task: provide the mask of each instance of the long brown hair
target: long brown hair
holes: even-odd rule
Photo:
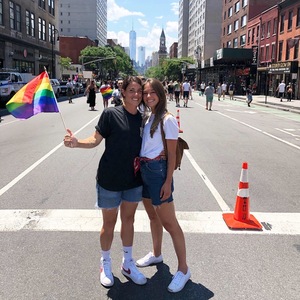
[[[161,119],[164,117],[167,112],[167,103],[166,94],[164,88],[162,84],[158,79],[152,78],[148,78],[144,84],[143,83],[143,88],[144,90],[146,84],[150,84],[151,89],[153,89],[158,97],[159,101],[155,108],[155,117],[151,126],[150,131],[150,135],[152,138],[155,131],[160,123]]]

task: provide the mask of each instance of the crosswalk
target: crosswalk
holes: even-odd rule
[[[102,219],[101,211],[97,209],[26,209],[8,210],[0,210],[0,232],[35,231],[58,231],[62,232],[66,231],[85,232],[97,232],[101,229]],[[253,215],[260,221],[263,226],[263,231],[244,230],[238,231],[229,229],[223,220],[221,211],[194,212],[178,211],[176,214],[182,228],[185,233],[206,234],[232,234],[287,235],[300,235],[300,213],[270,213],[254,212]],[[135,232],[150,232],[150,224],[145,210],[137,210],[135,217]],[[116,227],[116,232],[120,231],[120,221],[119,218]]]

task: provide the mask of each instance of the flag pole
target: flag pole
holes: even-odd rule
[[[66,123],[65,122],[61,112],[60,111],[59,109],[59,114],[61,118],[63,125],[66,131],[67,131]],[[54,97],[57,105],[58,108],[58,102],[55,94],[53,90]],[[47,71],[47,69],[44,65],[44,70],[47,74],[47,75],[49,79],[49,75]]]

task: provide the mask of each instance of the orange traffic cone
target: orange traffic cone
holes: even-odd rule
[[[227,225],[231,229],[245,229],[258,230],[262,230],[262,226],[258,220],[254,216],[250,214],[249,194],[248,171],[248,166],[247,162],[243,162],[242,169],[240,179],[239,188],[237,194],[235,208],[234,213],[224,213],[223,218]]]
[[[183,133],[183,130],[180,129],[180,122],[179,109],[177,111],[177,116],[176,117],[179,129],[179,133]]]

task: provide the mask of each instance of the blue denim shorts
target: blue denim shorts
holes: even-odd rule
[[[134,188],[122,191],[113,191],[107,190],[103,188],[97,183],[96,187],[97,191],[97,200],[96,207],[105,209],[109,209],[118,208],[120,205],[122,201],[126,201],[134,203],[139,203],[142,199],[142,191],[143,187],[141,186]]]
[[[150,198],[152,202],[152,205],[156,206],[160,205],[165,202],[172,202],[173,198],[172,193],[168,199],[161,201],[160,194],[161,188],[164,183],[166,179],[167,171],[167,161],[162,159],[161,160],[141,161],[141,173],[143,181],[143,191],[142,196],[145,198]],[[171,190],[173,193],[174,187],[173,180],[172,178]]]

